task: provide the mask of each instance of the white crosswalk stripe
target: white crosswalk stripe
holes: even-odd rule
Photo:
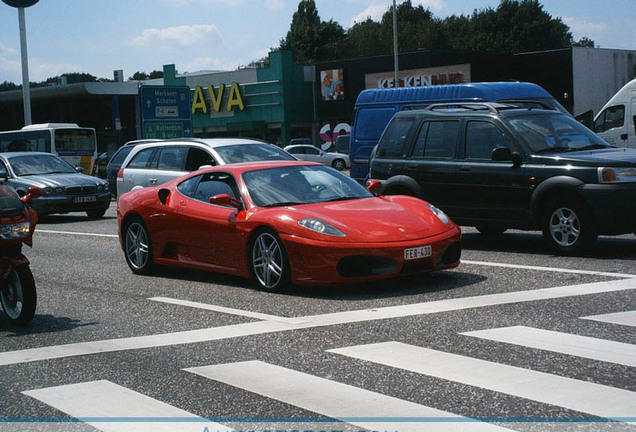
[[[476,421],[440,410],[326,379],[259,361],[242,362],[190,368],[186,371],[299,407],[334,419],[338,419],[357,426],[373,430],[397,430],[401,432],[446,431],[494,431],[509,430],[490,424]]]
[[[443,379],[557,406],[606,418],[628,419],[633,417],[636,412],[636,393],[625,390],[502,364],[410,345],[398,342],[381,343],[348,347],[329,351],[334,353]]]
[[[549,351],[629,366],[636,367],[636,345],[582,336],[520,326],[500,328],[466,332],[460,334],[474,337]]]
[[[25,391],[23,393],[59,410],[92,426],[103,432],[190,432],[207,428],[210,431],[228,432],[234,430],[226,426],[211,422],[193,414],[108,381],[101,380],[97,381]]]
[[[636,311],[627,311],[623,312],[599,315],[592,316],[582,317],[582,319],[592,320],[596,321],[622,325],[636,327]]]

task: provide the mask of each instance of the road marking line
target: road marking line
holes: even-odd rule
[[[624,312],[612,313],[608,314],[598,315],[583,317],[581,318],[584,319],[591,320],[609,323],[636,327],[636,311],[626,311]]]
[[[266,363],[261,361],[248,361],[242,362],[189,368],[183,370],[273,399],[363,428],[377,431],[396,430],[402,432],[431,430],[440,431],[456,431],[461,430],[472,431],[509,430],[503,428],[404,400]]]
[[[636,367],[636,345],[582,336],[520,326],[499,328],[465,332],[459,334],[473,337],[554,352],[633,367]]]
[[[195,343],[278,332],[405,317],[500,305],[556,299],[575,296],[598,294],[636,289],[636,278],[611,281],[486,295],[372,309],[338,312],[312,316],[305,316],[290,320],[278,319],[171,333],[59,345],[0,353],[0,365],[5,365],[82,355]]]
[[[165,303],[212,311],[224,313],[232,315],[242,316],[267,321],[275,321],[294,322],[299,321],[295,319],[249,311],[225,307],[209,304],[177,299],[164,297],[152,297],[147,300]]]
[[[636,278],[636,274],[630,274],[594,271],[560,268],[535,266],[512,264],[477,261],[461,260],[462,264],[487,266],[496,267],[520,269],[538,271],[566,273],[601,276],[611,277],[632,278]]]
[[[434,377],[553,405],[606,418],[633,418],[636,411],[636,393],[630,391],[516,367],[405,344],[398,342],[387,342],[374,344],[355,346],[327,351],[350,357]]]
[[[25,391],[21,393],[32,397],[104,432],[160,431],[167,432],[193,432],[193,422],[198,430],[203,430],[207,427],[209,431],[233,431],[228,426],[208,421],[203,418],[126,388],[105,380],[89,382]]]
[[[118,235],[108,234],[90,233],[72,232],[62,231],[48,230],[37,228],[36,229],[36,233],[41,233],[58,234],[67,235],[90,236],[102,237],[113,238],[119,238],[119,236]]]

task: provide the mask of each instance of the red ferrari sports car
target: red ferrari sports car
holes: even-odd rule
[[[128,265],[135,274],[147,274],[157,265],[178,266],[226,273],[254,279],[263,291],[281,291],[291,283],[300,285],[348,284],[455,267],[460,263],[460,229],[444,213],[427,202],[408,196],[375,196],[351,178],[331,168],[316,163],[299,161],[264,161],[219,166],[198,171],[161,185],[129,192],[120,197],[118,203],[119,238]]]

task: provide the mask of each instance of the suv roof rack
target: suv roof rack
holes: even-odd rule
[[[455,110],[459,111],[463,110],[470,111],[483,111],[487,110],[492,113],[498,113],[502,110],[520,108],[517,106],[507,104],[488,102],[451,102],[447,103],[438,103],[429,105],[423,109],[431,111],[440,110]]]

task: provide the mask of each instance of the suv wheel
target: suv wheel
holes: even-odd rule
[[[596,240],[598,235],[593,224],[593,218],[590,212],[584,204],[578,200],[571,197],[566,197],[562,199],[554,199],[547,203],[543,219],[543,234],[545,239],[555,248],[556,252],[565,255],[570,255],[580,253],[585,251],[592,247]]]

